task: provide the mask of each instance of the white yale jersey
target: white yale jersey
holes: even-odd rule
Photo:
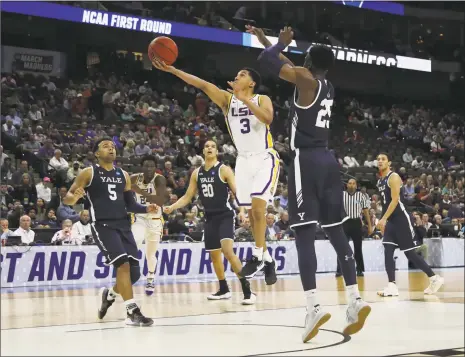
[[[273,140],[269,126],[261,122],[242,101],[239,100],[233,95],[230,100],[229,106],[226,118],[226,123],[229,133],[238,152],[239,153],[243,153],[254,152],[252,153],[264,152],[273,147]],[[260,95],[256,94],[252,99],[252,102],[259,105],[260,99]]]
[[[155,195],[156,193],[155,186],[154,182],[158,174],[155,174],[155,175],[151,181],[147,184],[144,183],[144,178],[143,173],[139,173],[139,176],[137,177],[136,184],[139,188],[145,192],[146,192],[151,195]],[[157,218],[162,216],[162,210],[160,206],[157,211],[159,212],[147,214],[137,214],[137,218],[138,217]],[[148,203],[144,197],[136,193],[136,201],[141,204],[144,205],[148,205]]]

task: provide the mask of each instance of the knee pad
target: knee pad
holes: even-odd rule
[[[141,275],[140,270],[140,266],[138,265],[131,265],[130,268],[130,274],[131,282],[133,285],[140,279]]]

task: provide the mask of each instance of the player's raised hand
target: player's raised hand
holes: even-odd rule
[[[174,211],[173,210],[172,206],[166,206],[163,208],[163,212],[166,214],[170,214]]]
[[[151,204],[147,206],[147,213],[155,213],[157,212],[159,207],[155,204]]]
[[[246,32],[256,36],[260,43],[266,47],[266,45],[268,41],[264,32],[261,28],[258,28],[251,25],[246,25]]]
[[[287,27],[286,25],[282,31],[281,29],[278,39],[278,41],[287,46],[291,43],[293,39],[294,33],[291,27]]]
[[[155,58],[153,58],[152,63],[154,67],[160,70],[167,72],[172,72],[175,68],[172,66],[167,65],[165,62],[159,59]]]

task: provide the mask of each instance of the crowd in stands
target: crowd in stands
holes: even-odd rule
[[[91,242],[90,233],[83,228],[88,225],[89,217],[82,204],[72,207],[63,204],[62,200],[73,181],[82,169],[95,163],[92,147],[93,142],[104,136],[112,137],[119,154],[115,163],[129,172],[139,172],[141,157],[154,154],[158,162],[157,172],[167,177],[170,202],[174,202],[186,192],[190,174],[203,163],[202,153],[203,145],[209,138],[216,139],[222,162],[234,168],[237,152],[226,130],[220,109],[194,88],[177,81],[172,92],[164,92],[163,82],[136,81],[130,78],[98,73],[80,81],[38,77],[20,73],[4,73],[1,79],[2,99],[1,118],[2,128],[0,203],[3,233],[16,228],[27,244],[34,239],[29,230],[60,229],[52,241],[74,244]],[[460,113],[418,106],[394,105],[390,107],[367,101],[359,102],[355,97],[346,97],[337,107],[334,112],[342,132],[335,131],[331,144],[344,172],[357,178],[361,171],[368,174],[368,181],[359,180],[363,191],[372,197],[372,218],[374,225],[381,212],[379,197],[373,189],[376,178],[376,150],[380,147],[391,147],[394,167],[405,181],[404,195],[408,205],[420,215],[422,224],[431,233],[438,228],[442,235],[457,236],[463,228],[464,188],[463,172],[464,118]],[[290,99],[272,95],[276,113],[274,129],[275,146],[281,157],[283,168],[274,201],[267,208],[267,238],[271,240],[287,239],[294,235],[288,224],[286,170],[289,157],[289,143],[285,121]],[[203,207],[198,200],[186,209],[173,212],[166,220],[165,233],[194,235],[203,228]],[[249,223],[245,221],[236,229],[236,240],[251,240]]]

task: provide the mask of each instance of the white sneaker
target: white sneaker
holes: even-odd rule
[[[347,309],[346,314],[347,325],[343,331],[344,334],[349,335],[355,334],[363,328],[366,319],[371,312],[371,308],[366,302],[361,299],[357,299],[355,302],[351,302]]]
[[[327,322],[331,318],[331,314],[324,312],[320,306],[318,305],[308,312],[307,308],[307,313],[305,321],[304,332],[302,338],[303,342],[305,343],[309,341],[317,335],[321,326]]]
[[[425,294],[429,295],[434,294],[439,290],[444,283],[444,278],[438,275],[433,275],[435,276],[428,278],[430,279],[430,283],[428,287],[424,290],[424,294]]]
[[[252,292],[249,298],[244,297],[241,304],[244,305],[254,305],[256,301],[256,295],[253,293]]]
[[[230,299],[232,295],[231,292],[227,291],[229,292],[224,293],[220,291],[217,292],[217,293],[209,295],[207,298],[209,300],[215,300]]]
[[[399,292],[396,284],[391,282],[389,282],[387,286],[382,290],[377,292],[378,295],[382,297],[390,297],[399,296]]]
[[[147,278],[146,284],[145,287],[145,292],[147,296],[151,296],[153,293],[155,289],[154,278]]]

